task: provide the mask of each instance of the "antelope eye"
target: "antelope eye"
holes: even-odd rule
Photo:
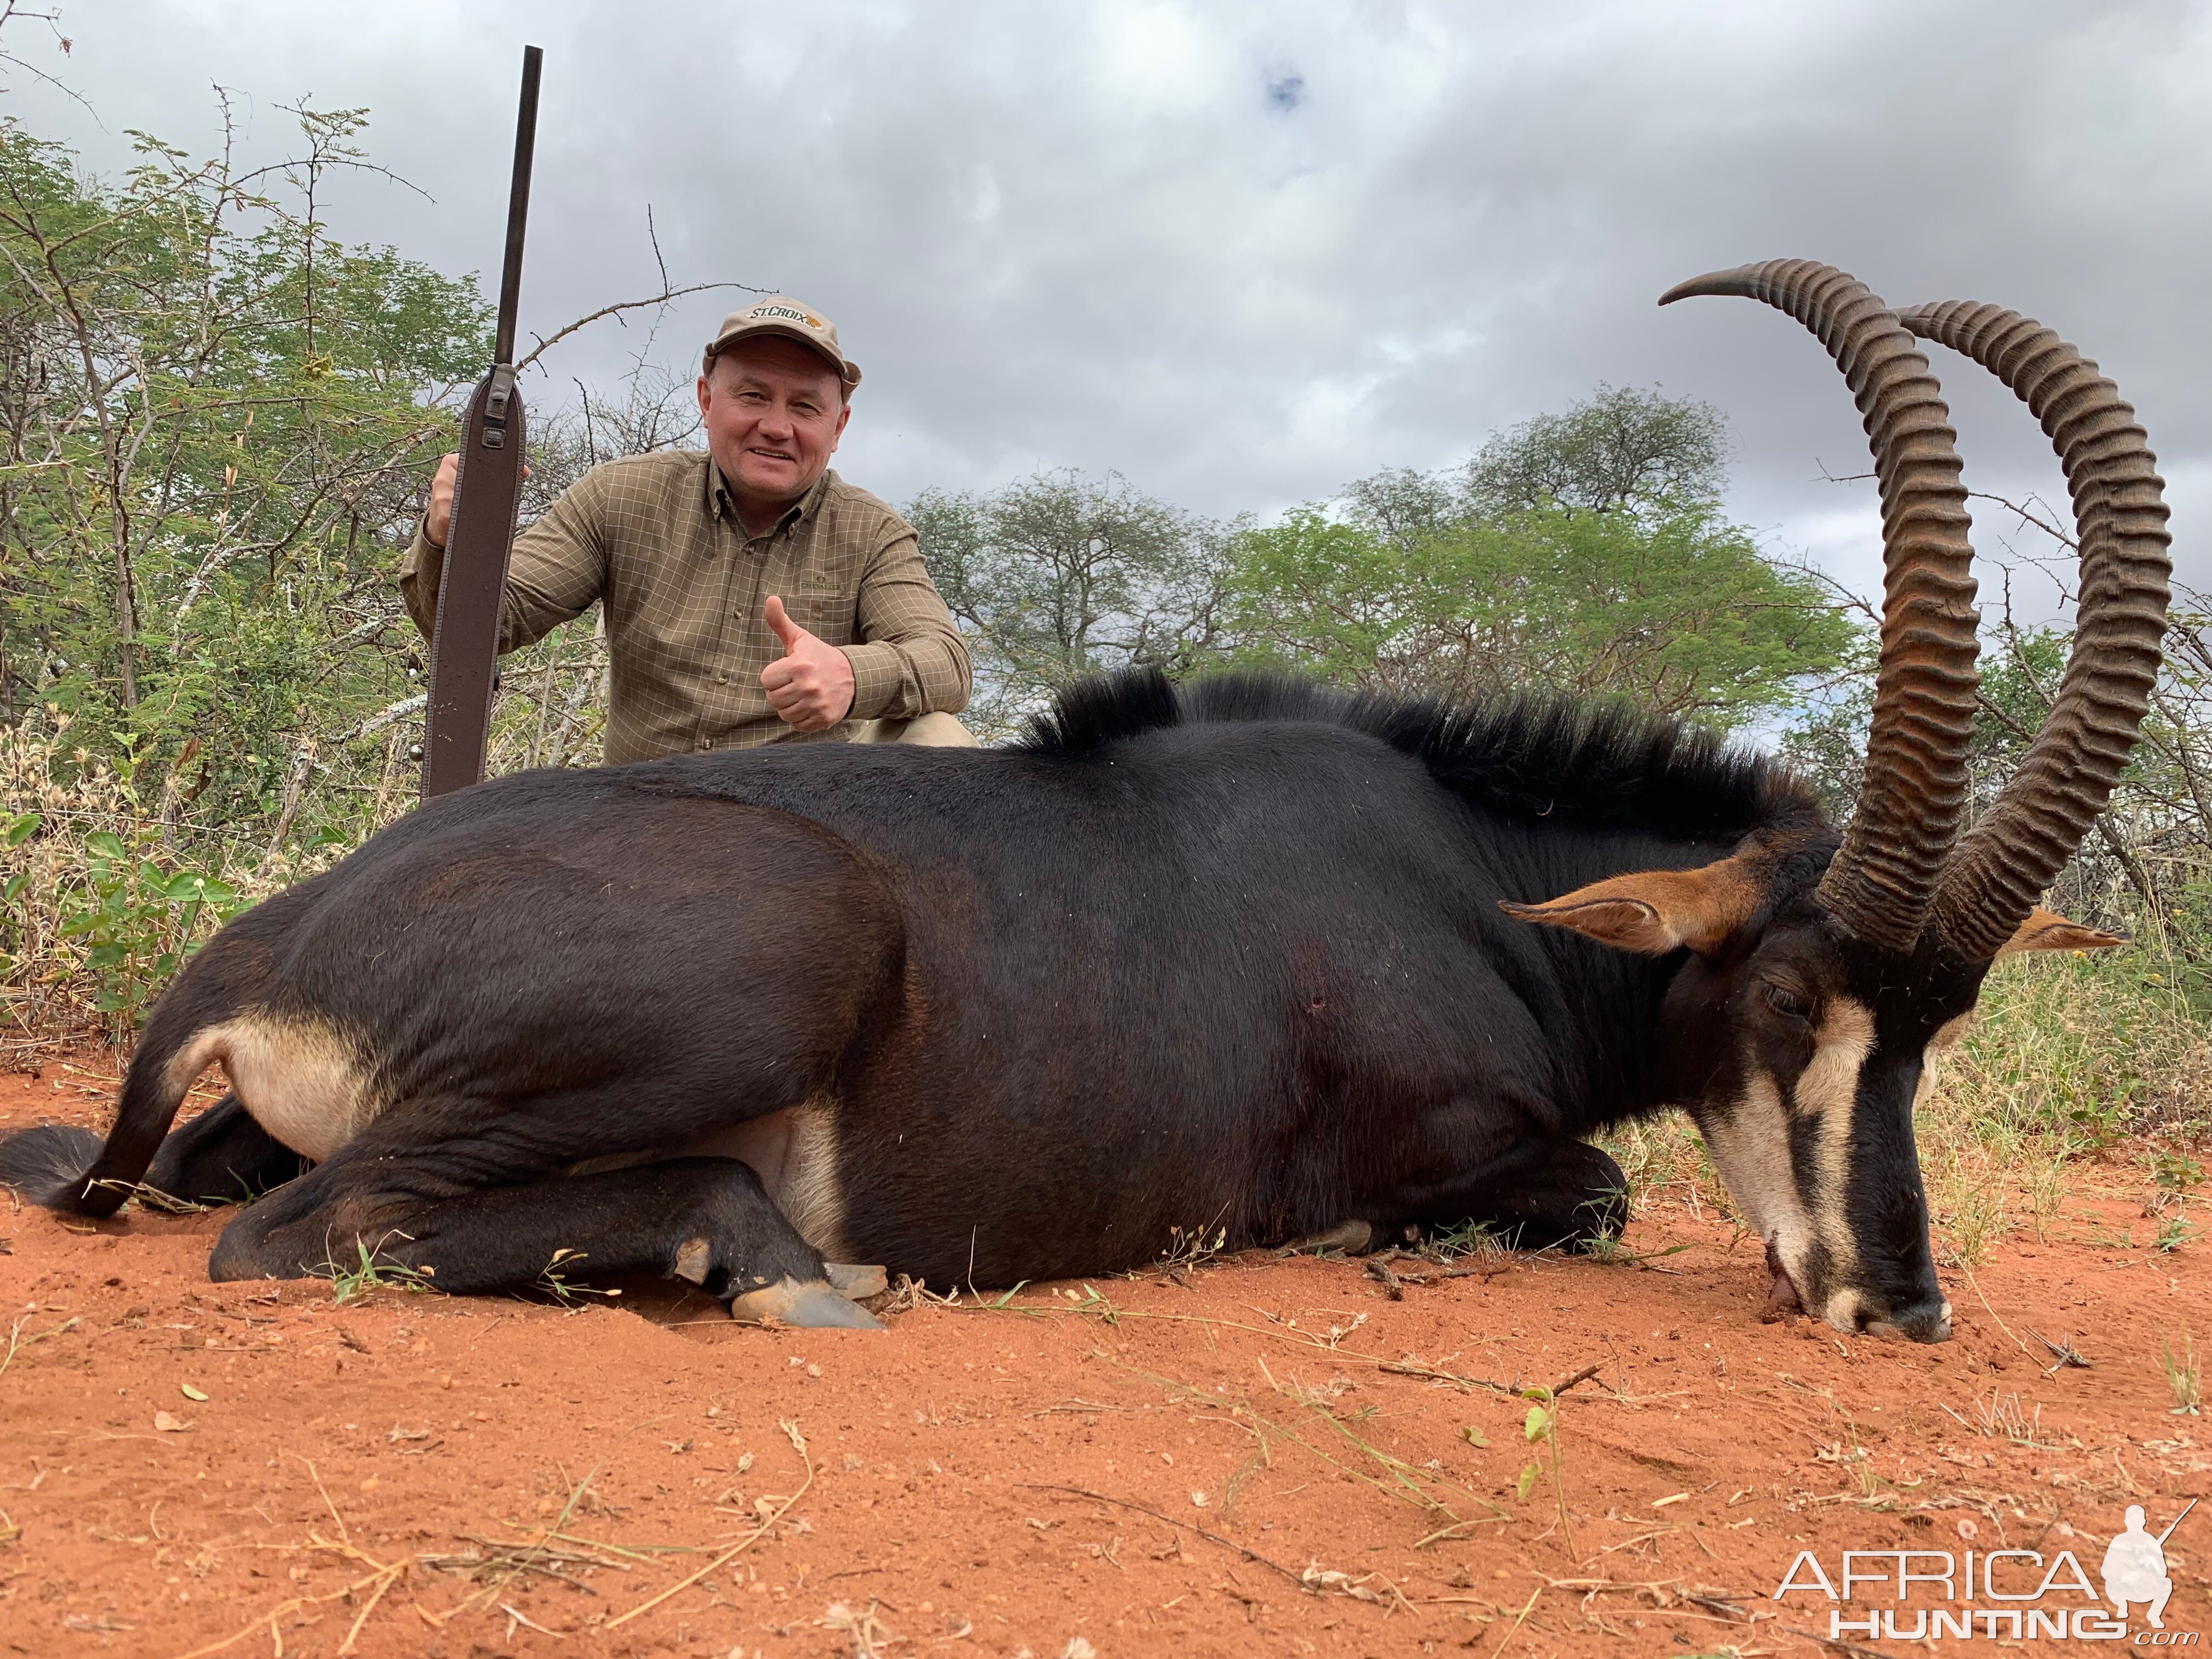
[[[1769,982],[1763,986],[1764,996],[1770,1007],[1786,1018],[1801,1022],[1808,1019],[1811,1011],[1808,1003],[1795,993],[1781,986]]]

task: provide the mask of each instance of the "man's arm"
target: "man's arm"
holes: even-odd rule
[[[515,538],[503,599],[499,651],[504,653],[530,644],[562,623],[574,617],[604,594],[607,562],[600,526],[600,488],[588,473]],[[444,545],[429,538],[432,529],[449,528],[450,481],[444,476],[453,458],[441,461],[440,483],[447,487],[444,496],[421,521],[399,568],[398,581],[405,606],[426,641],[432,637],[446,553]],[[439,504],[447,508],[447,524],[437,524]]]
[[[952,617],[931,580],[912,532],[887,544],[864,574],[857,608],[856,631],[861,643],[842,647],[853,665],[854,686],[848,719],[910,719],[929,712],[957,713],[967,705],[972,685],[972,663]]]

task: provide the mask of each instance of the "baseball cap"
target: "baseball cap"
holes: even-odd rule
[[[843,356],[835,325],[802,301],[781,295],[767,296],[726,315],[704,353],[704,365],[709,368],[718,355],[739,340],[760,335],[775,335],[796,340],[823,356],[837,371],[847,392],[859,385],[862,376],[859,367]]]

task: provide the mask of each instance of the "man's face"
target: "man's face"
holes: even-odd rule
[[[740,498],[763,503],[784,503],[803,495],[823,476],[849,416],[837,375],[821,356],[793,341],[771,336],[743,341],[720,353],[708,373],[699,377],[697,394],[712,453],[729,484]]]

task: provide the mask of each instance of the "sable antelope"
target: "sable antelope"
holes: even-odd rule
[[[1545,698],[1447,710],[1236,677],[1176,689],[1145,672],[1073,689],[1022,745],[983,752],[810,745],[503,778],[432,801],[336,867],[232,922],[153,1009],[109,1136],[42,1127],[0,1147],[0,1171],[60,1209],[109,1215],[140,1182],[193,1197],[278,1184],[232,1220],[212,1255],[216,1278],[301,1274],[362,1247],[459,1291],[528,1283],[565,1250],[601,1271],[656,1268],[800,1322],[866,1321],[825,1285],[825,1257],[879,1261],[933,1280],[998,1285],[1144,1264],[1182,1227],[1265,1244],[1348,1222],[1374,1236],[1475,1218],[1540,1244],[1605,1237],[1624,1215],[1621,1171],[1583,1136],[1674,1104],[1693,1115],[1738,1208],[1765,1241],[1775,1294],[1848,1329],[1946,1336],[1911,1123],[1932,1049],[1971,1012],[1990,962],[2006,951],[2117,943],[2034,907],[2102,807],[2125,762],[2160,662],[2168,540],[2153,455],[2114,386],[2047,329],[1990,306],[1892,310],[1850,276],[1810,262],[1779,262],[1697,278],[1667,295],[1747,294],[1797,316],[1835,356],[1863,410],[1881,485],[1888,592],[1862,804],[1840,838],[1785,770],[1669,722]],[[1978,644],[1965,494],[1944,403],[1913,333],[1967,353],[2011,385],[2053,435],[2073,492],[2083,561],[2077,640],[2056,705],[2019,774],[1961,842]],[[163,1144],[186,1087],[219,1060],[234,1092]]]

